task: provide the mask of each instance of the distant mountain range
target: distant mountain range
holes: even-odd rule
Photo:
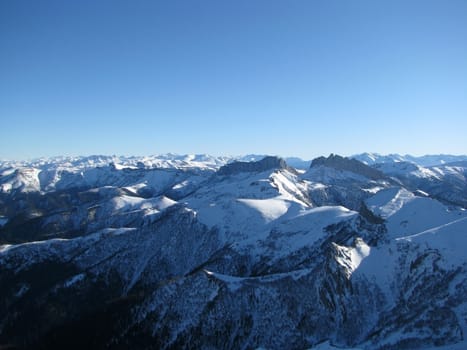
[[[415,156],[407,155],[392,154],[388,155],[382,155],[375,153],[363,153],[350,157],[360,161],[368,165],[372,165],[380,163],[384,163],[407,162],[416,164],[420,166],[430,166],[443,165],[451,163],[459,162],[463,162],[467,161],[467,155],[449,155],[445,154],[435,155]]]
[[[237,161],[249,162],[254,161],[258,161],[269,155],[252,154],[240,156],[212,156],[204,154],[196,154],[182,155],[169,153],[160,155],[146,156],[113,156],[101,155],[66,157],[62,157],[40,158],[28,161],[0,160],[0,168],[13,167],[20,167],[53,168],[59,166],[77,168],[82,168],[102,166],[112,163],[127,167],[134,167],[189,168],[207,168],[216,169],[230,162]],[[442,165],[450,163],[467,161],[467,155],[445,155],[447,154],[418,156],[393,154],[387,155],[383,155],[376,153],[362,153],[348,157],[361,161],[364,164],[371,165],[385,163],[407,162],[422,166],[431,166]],[[299,169],[308,169],[312,160],[304,160],[298,157],[286,157],[284,159],[288,165]]]
[[[308,161],[270,156],[214,157],[207,155],[163,155],[143,157],[100,156],[51,158],[28,161],[0,161],[0,348],[71,349],[95,348],[128,349],[241,349],[457,349],[467,349],[467,254],[467,156],[444,155],[419,157],[365,153],[348,158],[333,154]]]

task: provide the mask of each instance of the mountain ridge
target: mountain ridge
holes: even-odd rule
[[[426,167],[400,162],[371,167],[355,160],[334,155],[315,159],[308,169],[297,171],[278,157],[257,159],[249,154],[251,162],[223,163],[206,156],[172,157],[158,168],[154,158],[148,161],[151,166],[138,166],[139,157],[126,164],[115,158],[46,164],[41,168],[0,168],[0,284],[0,345],[12,344],[19,348],[106,348],[110,347],[151,349],[194,348],[258,348],[283,349],[331,347],[369,349],[421,349],[442,345],[462,346],[467,329],[467,262],[462,250],[467,242],[466,180],[467,168],[463,164]]]
[[[265,154],[253,154],[237,156],[214,156],[206,154],[183,154],[167,153],[158,155],[144,156],[127,156],[105,155],[43,157],[30,160],[12,160],[0,159],[0,168],[15,167],[47,167],[47,165],[64,165],[82,167],[91,167],[107,165],[111,163],[137,167],[138,163],[144,164],[146,168],[155,166],[164,167],[189,166],[212,165],[221,166],[233,161],[240,161],[247,162],[260,160],[269,155]],[[443,165],[449,163],[460,161],[467,161],[467,155],[457,155],[445,154],[418,156],[394,154],[383,155],[378,153],[362,153],[348,156],[346,157],[359,160],[368,165],[380,163],[392,163],[402,161],[407,161],[422,166],[426,166]],[[290,165],[300,169],[307,169],[312,161],[293,156],[281,157]]]

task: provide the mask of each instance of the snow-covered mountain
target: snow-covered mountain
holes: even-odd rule
[[[167,155],[151,157],[99,157],[45,159],[32,162],[0,162],[0,322],[0,347],[39,348],[105,348],[158,349],[190,348],[347,349],[423,349],[441,346],[460,349],[467,347],[467,257],[464,250],[467,244],[467,162],[426,167],[404,160],[368,164],[335,155],[317,158],[304,171],[277,157],[224,157]]]
[[[408,154],[404,155],[395,154],[383,155],[376,153],[361,153],[363,154],[354,155],[351,157],[360,161],[368,165],[372,165],[380,163],[390,163],[407,162],[416,164],[423,167],[442,165],[455,162],[462,162],[467,161],[467,155],[450,155],[444,154],[436,155],[414,156]]]

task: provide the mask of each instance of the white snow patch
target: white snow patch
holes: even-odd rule
[[[301,210],[294,216],[289,217],[277,225],[279,229],[284,232],[318,232],[322,233],[323,229],[328,226],[344,220],[348,220],[359,214],[342,206],[322,206],[314,208]]]
[[[4,244],[6,245],[0,245],[0,253],[4,253],[2,252],[9,250],[12,245],[8,244]]]
[[[356,246],[351,250],[351,259],[353,270],[354,271],[359,267],[363,259],[364,259],[370,255],[371,248],[361,239],[357,238]]]
[[[226,283],[230,291],[234,292],[235,291],[242,287],[242,282],[246,279],[239,277],[237,277],[226,275],[221,274],[206,270],[203,271],[209,276],[211,276]]]
[[[130,186],[122,187],[122,188],[135,194],[136,194],[142,189],[149,186],[147,186],[147,183],[146,183],[141,183]]]
[[[112,199],[113,209],[116,211],[123,211],[132,210],[137,207],[140,207],[140,209],[144,209],[144,207],[148,207],[147,203],[144,198],[130,196],[126,195],[122,195],[124,196],[119,196]]]
[[[136,197],[124,195],[116,197],[111,200],[111,205],[114,212],[125,212],[139,210],[154,210],[161,211],[177,203],[177,202],[170,199],[164,196],[154,198],[146,199],[140,197]]]
[[[366,203],[369,209],[375,214],[380,216],[384,218],[388,218],[393,215],[403,207],[407,203],[416,197],[410,192],[402,188],[393,187],[388,189],[377,192],[376,195],[368,199]]]
[[[309,190],[322,190],[328,188],[329,186],[322,183],[316,182],[311,182],[307,180],[304,180],[304,181],[307,185]]]
[[[334,244],[336,248],[341,252],[336,258],[337,262],[346,269],[348,278],[357,270],[364,259],[370,255],[371,248],[361,238],[357,238],[355,243],[355,247],[351,247],[341,246]]]
[[[270,222],[280,217],[285,214],[290,206],[290,202],[285,201],[281,196],[277,196],[279,197],[268,199],[237,199],[238,202],[242,203],[255,210],[261,213],[262,217],[267,221],[265,222]]]
[[[370,188],[364,188],[363,191],[366,191],[364,192],[375,194],[384,189],[384,187],[378,186]]]
[[[186,181],[183,181],[173,186],[172,189],[177,190],[187,187],[190,183],[188,180],[184,180]]]
[[[121,164],[117,163],[115,163],[113,164],[116,170],[131,169],[138,169],[138,167],[134,166]]]

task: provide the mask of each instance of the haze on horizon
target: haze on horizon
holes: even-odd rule
[[[216,155],[273,154],[309,159],[331,153],[346,155],[367,152],[411,154],[416,155],[448,153],[467,154],[467,2],[459,0],[447,1],[360,0],[352,1],[213,1],[81,1],[77,2],[20,0],[0,2],[0,158],[23,159],[45,156],[102,154],[137,155],[168,153],[204,153]]]

